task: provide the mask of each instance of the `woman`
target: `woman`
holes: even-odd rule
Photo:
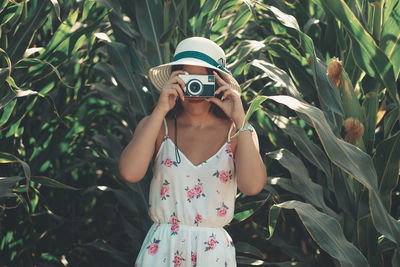
[[[143,178],[151,160],[154,160],[153,178],[150,185],[149,208],[150,217],[154,222],[145,239],[135,265],[144,267],[163,266],[229,267],[236,266],[235,251],[231,238],[223,228],[232,219],[237,188],[246,195],[257,195],[263,188],[266,182],[266,169],[260,156],[256,133],[250,125],[246,125],[236,138],[230,138],[243,125],[245,114],[240,97],[240,86],[225,67],[225,53],[217,44],[205,38],[192,36],[178,43],[173,62],[150,69],[149,74],[151,81],[160,92],[159,100],[152,113],[139,122],[132,139],[121,155],[119,166],[122,177],[130,182],[138,182]],[[178,76],[183,74],[200,75],[215,75],[216,93],[219,97],[190,97],[185,93],[187,89],[184,81]]]

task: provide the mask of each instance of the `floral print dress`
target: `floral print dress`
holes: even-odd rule
[[[155,159],[153,170],[154,176],[150,184],[149,213],[154,223],[147,234],[136,261],[135,267],[236,267],[235,249],[231,238],[223,227],[231,221],[233,217],[237,184],[230,138],[231,128],[227,136],[227,140],[217,153],[199,165],[194,165],[183,153],[179,151],[181,162],[177,163],[175,159],[175,145],[168,135],[167,125],[165,119],[164,120],[166,134]]]

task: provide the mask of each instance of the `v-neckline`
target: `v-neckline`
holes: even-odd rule
[[[219,154],[224,147],[230,142],[228,141],[226,141],[219,149],[217,152],[212,155],[207,159],[196,165],[178,148],[177,149],[182,156],[183,154],[183,156],[190,165],[196,168],[203,166],[206,162],[207,163]],[[174,147],[175,145],[175,144],[169,136],[166,136],[165,139],[169,140]],[[160,149],[161,151],[161,146]]]

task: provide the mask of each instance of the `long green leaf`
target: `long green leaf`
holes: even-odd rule
[[[387,56],[392,63],[395,75],[395,77],[398,77],[400,70],[400,6],[397,2],[397,4],[384,24],[382,29],[380,45]],[[390,1],[393,3],[394,1]]]
[[[300,126],[293,124],[286,118],[282,116],[276,115],[268,111],[264,111],[277,126],[290,136],[298,150],[308,161],[322,171],[325,175],[327,179],[329,188],[333,191],[333,184],[329,161],[324,153],[316,144],[312,142],[306,134],[304,130]]]
[[[28,164],[17,157],[9,153],[4,152],[0,152],[0,164],[18,163],[19,164],[22,166],[24,173],[25,177],[27,180],[27,184],[29,184],[31,177],[31,170]]]
[[[360,182],[369,188],[378,189],[376,172],[373,166],[372,161],[368,154],[364,153],[356,147],[336,137],[332,131],[322,111],[315,107],[302,102],[289,96],[282,96],[275,96],[267,97],[279,103],[283,104],[296,111],[305,115],[310,118],[319,136],[325,151],[330,159],[337,165],[349,173]]]
[[[6,105],[4,109],[1,117],[0,118],[0,126],[4,125],[7,122],[11,115],[13,110],[14,110],[17,100],[18,99],[14,99]],[[0,105],[1,107],[1,102]]]
[[[385,139],[391,136],[392,135],[392,131],[397,122],[400,120],[400,107],[396,107],[387,114],[384,118],[384,137]]]
[[[119,82],[123,85],[126,90],[133,88],[134,94],[136,95],[136,99],[138,100],[143,114],[147,114],[147,109],[146,109],[144,100],[139,91],[140,89],[136,86],[137,82],[136,78],[134,77],[134,73],[127,48],[124,44],[116,42],[111,43],[107,43],[106,47],[109,54],[109,57],[112,63],[112,67],[114,71],[114,74]]]
[[[309,204],[303,203],[299,201],[289,201],[282,203],[274,206],[274,207],[288,209],[293,209],[296,211],[307,230],[318,245],[330,255],[339,261],[342,267],[351,267],[370,266],[362,253],[351,243],[344,236],[342,228],[337,220],[330,216],[317,210]],[[276,216],[277,212],[272,214]]]
[[[159,41],[162,34],[162,30],[161,28],[163,16],[163,7],[160,1],[154,0],[139,0],[134,2],[135,6],[138,25],[141,32],[144,38],[150,42],[156,49],[159,60],[159,64],[163,63],[161,51],[159,45]]]
[[[332,162],[333,162],[369,189],[369,201],[370,211],[373,217],[374,224],[377,230],[398,245],[400,244],[400,223],[395,220],[385,209],[378,192],[378,188],[377,175],[370,157],[365,153],[354,146],[334,136],[322,112],[315,107],[307,105],[289,96],[270,96],[268,98],[285,105],[298,112],[307,115],[311,120],[318,134],[326,152]]]
[[[301,31],[296,18],[279,10],[275,7],[271,6],[260,5],[270,11],[279,22],[286,27],[295,31],[299,36],[299,40],[306,55],[310,60],[310,66],[313,73],[313,77],[315,86],[318,96],[320,102],[323,109],[328,112],[333,112],[338,114],[343,115],[343,108],[341,104],[340,99],[339,93],[337,89],[329,80],[326,75],[327,70],[327,66],[318,58],[312,39],[307,35]]]
[[[292,184],[296,191],[292,192],[303,197],[307,202],[319,208],[336,219],[338,215],[326,205],[322,188],[320,185],[315,183],[309,179],[309,174],[303,163],[292,153],[285,149],[280,149],[280,150],[268,153],[266,154],[270,157],[276,160],[290,172]]]
[[[79,190],[79,189],[62,183],[54,179],[48,177],[42,176],[32,176],[31,178],[34,182],[42,184],[42,185],[51,187],[64,189],[75,190]]]
[[[397,244],[397,247],[399,247],[400,241],[400,225],[399,221],[395,220],[386,210],[385,206],[383,204],[379,195],[376,191],[370,190],[369,195],[369,204],[374,224],[379,233]]]
[[[39,4],[29,17],[21,23],[13,37],[11,42],[6,50],[11,60],[11,62],[15,62],[21,58],[30,44],[36,32],[47,18],[49,11],[50,10],[46,10],[47,5],[47,1],[39,1]]]
[[[391,209],[392,193],[393,189],[398,185],[399,175],[400,148],[400,132],[399,132],[392,137],[385,140],[377,146],[375,155],[373,159],[379,180],[379,192],[383,202],[383,204],[389,213]]]
[[[274,86],[279,87],[283,87],[287,89],[287,93],[292,96],[298,99],[302,99],[300,93],[297,89],[289,75],[285,72],[277,67],[275,65],[265,61],[261,60],[254,60],[249,64],[260,69],[270,78],[275,82]]]
[[[21,180],[25,178],[23,177],[18,176],[14,176],[12,177],[0,177],[0,198],[5,197],[13,197],[17,196],[16,194],[12,192],[10,188],[13,186],[14,186]]]
[[[332,14],[341,22],[351,36],[353,41],[357,42],[358,46],[361,48],[360,51],[356,50],[353,52],[359,52],[360,55],[355,58],[362,69],[370,76],[379,78],[381,82],[385,85],[388,90],[389,94],[396,103],[400,102],[395,81],[395,75],[393,67],[385,53],[378,46],[373,38],[364,28],[344,0],[339,0],[337,1],[321,1],[324,8]]]

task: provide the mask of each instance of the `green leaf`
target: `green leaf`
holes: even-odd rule
[[[237,30],[244,27],[245,24],[248,23],[248,22],[252,16],[252,14],[247,7],[248,6],[242,5],[239,11],[237,12],[235,12],[235,18],[232,23],[228,29],[229,33],[231,33],[231,34]]]
[[[35,183],[39,183],[45,186],[47,186],[57,188],[73,190],[80,190],[80,189],[64,184],[58,181],[48,177],[42,176],[32,176],[31,178]]]
[[[60,15],[60,6],[57,0],[50,0],[50,1],[54,7],[55,13],[56,11],[57,18],[58,18],[60,22],[62,21]]]
[[[10,90],[0,101],[0,109],[4,108],[6,106],[12,101],[16,98],[16,92],[12,90]]]
[[[384,137],[385,139],[391,136],[392,135],[392,131],[397,122],[400,120],[400,107],[396,107],[387,114],[384,118]]]
[[[374,163],[379,179],[379,191],[383,204],[389,213],[391,209],[392,193],[393,189],[398,185],[399,175],[400,146],[400,132],[392,137],[385,140],[379,144],[376,148],[376,152],[373,159]]]
[[[133,73],[135,73],[131,63],[129,53],[126,46],[124,44],[116,42],[111,43],[106,44],[108,54],[111,61],[114,74],[118,80],[126,90],[132,89],[140,106],[143,114],[147,114],[147,108],[146,108],[144,99],[141,94],[140,90],[136,86],[137,80]]]
[[[322,150],[313,142],[310,139],[305,132],[300,126],[293,124],[286,118],[282,116],[276,115],[268,111],[264,111],[277,126],[290,136],[298,150],[308,161],[324,173],[327,179],[329,188],[333,191],[333,181],[330,168],[330,164],[326,156]]]
[[[11,68],[12,66],[10,58],[9,58],[7,53],[1,48],[0,49],[0,55],[3,57],[7,64],[7,68],[0,68],[0,81],[3,82],[7,77],[11,76]]]
[[[367,258],[369,263],[373,266],[379,267],[383,265],[382,259],[382,255],[378,248],[378,234],[373,224],[371,216],[366,216],[357,221],[357,229],[358,245],[360,249]]]
[[[275,7],[271,6],[264,6],[264,8],[268,9],[281,24],[290,29],[295,30],[299,36],[300,42],[305,52],[307,57],[310,57],[310,66],[313,73],[313,77],[316,90],[318,94],[319,101],[321,104],[323,109],[329,112],[333,112],[341,115],[344,113],[342,105],[341,105],[339,93],[336,87],[332,85],[332,84],[326,75],[327,66],[316,56],[316,53],[312,39],[300,30],[298,23],[296,18],[281,11]],[[299,97],[295,97],[299,99]]]
[[[296,99],[289,96],[285,96],[270,96],[269,98],[307,116],[311,121],[323,145],[325,151],[329,158],[338,166],[351,175],[361,183],[372,189],[378,189],[376,173],[369,155],[360,150],[356,147],[336,137],[332,131],[322,111],[315,107],[305,103],[303,103]]]
[[[0,126],[4,125],[7,122],[11,115],[13,110],[14,110],[17,100],[18,99],[14,99],[6,105],[3,111],[2,115],[0,119]],[[1,104],[0,102],[0,106],[1,108]]]
[[[257,248],[247,243],[243,242],[239,242],[235,243],[235,250],[238,252],[252,255],[253,256],[260,258],[263,258],[263,253]]]
[[[369,195],[369,204],[374,224],[379,233],[383,235],[387,238],[394,242],[399,246],[400,242],[400,222],[395,219],[387,212],[385,207],[383,204],[379,195],[376,191],[370,190]]]
[[[297,201],[288,201],[275,206],[286,209],[294,209],[299,216],[302,222],[311,236],[318,245],[330,255],[339,261],[341,266],[346,267],[351,267],[370,266],[362,253],[351,243],[344,236],[343,231],[338,221],[332,217],[317,210],[309,204],[304,203]]]
[[[27,180],[27,184],[29,184],[31,177],[31,171],[29,165],[25,162],[21,160],[17,157],[11,154],[4,152],[0,152],[0,164],[18,163],[19,164],[22,166],[24,173],[25,177]]]
[[[364,127],[364,133],[363,138],[366,148],[366,152],[368,153],[372,153],[375,137],[376,125],[379,101],[378,96],[376,92],[372,92],[367,94],[365,100],[363,104],[363,113],[366,115]]]
[[[240,212],[235,213],[233,219],[239,222],[240,222],[248,218],[252,215],[253,215],[255,211],[252,209],[248,209],[250,210],[247,210]]]
[[[18,176],[14,176],[12,177],[0,177],[0,198],[5,197],[13,197],[17,196],[16,194],[12,192],[10,188],[13,186],[14,186],[21,180],[25,178],[23,177]]]
[[[37,6],[35,10],[32,10],[32,14],[20,24],[15,33],[10,41],[8,48],[6,50],[11,60],[11,62],[15,62],[21,58],[30,44],[37,30],[41,27],[43,23],[47,18],[49,11],[45,9],[47,5],[47,1],[39,1]]]
[[[163,19],[163,6],[161,5],[161,1],[153,0],[140,0],[134,1],[136,12],[138,26],[143,37],[153,45],[156,49],[159,60],[159,64],[163,63],[161,51],[159,45],[159,41],[162,34],[162,30],[161,27]]]
[[[370,76],[379,78],[382,83],[386,86],[390,95],[396,103],[400,102],[395,79],[395,75],[393,67],[385,53],[377,45],[373,38],[364,28],[344,0],[340,0],[336,1],[321,1],[322,4],[325,10],[329,11],[335,18],[341,22],[351,36],[355,46],[353,50],[356,54],[355,60],[366,73]]]
[[[248,121],[253,113],[259,109],[260,109],[261,104],[267,99],[264,97],[256,97],[252,102],[250,106],[247,111],[243,124],[240,128],[232,137],[233,138],[237,136],[242,130],[245,125]]]
[[[0,13],[0,26],[3,26],[11,20],[14,19],[18,18],[21,14],[22,9],[22,5],[20,4],[16,4],[14,5],[8,6],[7,8]]]
[[[305,199],[309,203],[319,208],[336,219],[338,215],[326,205],[322,188],[319,184],[317,184],[310,180],[308,172],[304,165],[294,154],[289,151],[285,149],[280,149],[280,150],[268,153],[266,155],[278,161],[284,167],[290,172],[291,177],[291,181],[295,190],[292,193],[299,195]]]
[[[390,14],[390,15],[383,25],[381,35],[380,46],[391,62],[393,66],[395,77],[398,77],[400,70],[400,6],[397,2],[397,4]],[[396,1],[392,1],[391,5]]]
[[[284,71],[275,66],[275,65],[265,61],[261,60],[254,60],[249,64],[260,69],[270,78],[274,81],[275,81],[275,85],[273,86],[279,87],[283,87],[287,89],[287,93],[292,96],[299,99],[302,99],[300,93],[297,89],[289,75]]]

